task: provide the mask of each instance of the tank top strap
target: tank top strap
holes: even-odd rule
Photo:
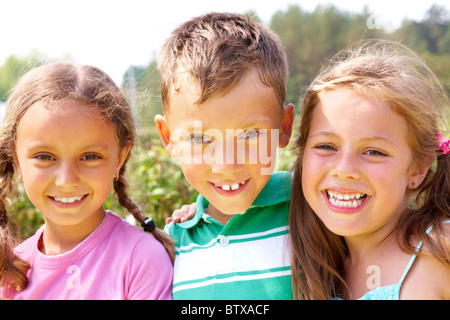
[[[417,256],[417,254],[413,254],[401,277],[399,282],[398,285],[401,286],[405,278],[413,264]],[[423,245],[423,241],[419,241],[415,251],[418,253]],[[430,226],[426,231],[427,236],[431,231],[433,227],[434,226]],[[445,220],[447,221],[443,221],[444,224],[450,224],[450,220]]]

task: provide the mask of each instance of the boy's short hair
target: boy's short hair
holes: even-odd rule
[[[200,88],[200,98],[196,103],[200,104],[204,102],[214,94],[219,93],[223,94],[234,87],[250,70],[256,69],[263,84],[273,88],[279,102],[282,108],[285,101],[285,84],[288,71],[286,54],[279,38],[274,32],[260,23],[251,21],[250,17],[229,13],[209,13],[186,22],[173,31],[171,36],[162,47],[157,59],[161,80],[161,87],[163,111],[167,113],[172,93],[179,91],[183,80],[187,77],[198,81]]]

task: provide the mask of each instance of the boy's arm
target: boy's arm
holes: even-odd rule
[[[173,213],[171,217],[168,217],[165,222],[167,226],[171,221],[175,224],[184,222],[193,218],[196,212],[196,204],[195,202],[189,205],[183,205],[180,209],[176,209]]]

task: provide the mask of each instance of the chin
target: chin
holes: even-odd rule
[[[233,207],[227,206],[223,208],[219,208],[217,209],[221,211],[220,212],[226,215],[232,215],[245,213],[245,212],[250,206],[251,205],[246,206],[234,206]]]

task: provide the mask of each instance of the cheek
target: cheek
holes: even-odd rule
[[[327,160],[317,156],[312,152],[305,151],[302,163],[302,174],[301,178],[302,184],[302,189],[305,197],[308,202],[313,208],[315,202],[321,199],[321,195],[319,192],[321,183],[323,179],[327,173],[327,166],[329,162]]]
[[[49,168],[37,168],[31,165],[23,164],[20,168],[20,172],[25,187],[34,184],[38,188],[43,185],[50,180],[53,173]]]
[[[307,184],[312,182],[318,178],[319,176],[324,174],[327,170],[327,166],[329,163],[329,159],[324,159],[326,158],[316,155],[312,150],[306,150],[303,157],[302,164],[302,182]]]
[[[205,165],[197,164],[190,164],[182,163],[181,166],[182,171],[184,176],[188,182],[192,185],[196,185],[199,183],[197,182],[201,180],[201,177],[206,178]]]
[[[203,157],[204,151],[201,145],[194,145],[190,143],[184,142],[180,142],[172,145],[171,154],[172,160],[175,164],[184,165],[200,164],[204,161]]]
[[[362,169],[365,173],[367,177],[372,183],[384,188],[387,190],[391,189],[403,193],[405,192],[408,182],[409,173],[408,165],[400,161],[387,161],[382,164],[373,164],[364,166]]]

